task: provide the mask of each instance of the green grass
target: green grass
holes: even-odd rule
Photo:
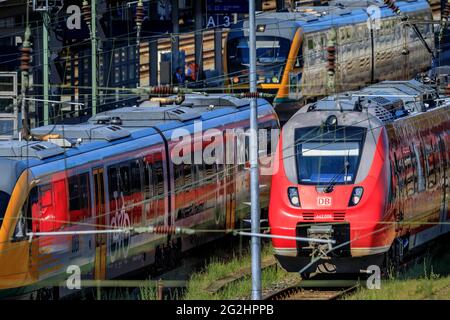
[[[405,272],[382,282],[379,290],[373,289],[361,288],[354,294],[345,298],[351,300],[413,300],[434,299],[441,300],[443,299],[450,300],[450,252],[435,252],[426,255],[425,257],[417,262]]]
[[[213,283],[228,276],[239,274],[243,274],[243,268],[251,266],[251,255],[247,252],[241,257],[236,256],[225,262],[217,258],[207,265],[204,271],[200,273],[194,274],[188,282],[185,294],[182,298],[188,300],[200,299],[201,300],[226,300],[249,299],[251,291],[251,283],[249,274],[242,279],[237,280],[225,286],[222,290],[212,293],[207,290]],[[264,269],[262,272],[262,283],[263,289],[273,285],[288,277],[297,276],[288,273],[277,266],[273,266]],[[263,247],[262,255],[262,260],[273,257],[272,247],[268,245]]]

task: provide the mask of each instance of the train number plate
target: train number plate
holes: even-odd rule
[[[330,197],[318,197],[317,200],[317,205],[319,206],[323,206],[328,207],[332,205],[332,198]]]

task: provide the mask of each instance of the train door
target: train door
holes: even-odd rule
[[[103,168],[96,168],[93,172],[94,181],[95,221],[98,229],[103,229],[102,226],[106,225],[105,212],[105,201],[104,178],[104,173]],[[106,278],[106,234],[96,234],[95,239],[95,247],[94,276],[96,280],[102,280]]]
[[[226,219],[226,229],[234,229],[235,225],[236,197],[236,184],[237,168],[235,158],[235,151],[236,145],[235,140],[236,140],[234,132],[231,132],[231,130],[227,130],[224,132],[225,152],[225,175],[224,179],[225,183],[225,197]]]
[[[445,138],[443,134],[440,134],[438,141],[438,147],[440,159],[441,175],[441,180],[440,185],[442,185],[442,197],[440,218],[440,222],[445,222],[450,220],[450,213],[448,207],[449,194],[450,188],[449,182],[448,171],[447,173],[449,162],[448,164],[449,159],[447,157],[447,150],[445,142]],[[440,231],[444,233],[444,230],[447,225],[445,223],[441,223],[441,227]]]

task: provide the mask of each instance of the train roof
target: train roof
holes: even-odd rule
[[[169,122],[176,125],[188,121],[198,119],[204,120],[208,119],[213,111],[212,115],[217,116],[228,113],[233,112],[234,109],[248,106],[248,100],[236,98],[235,96],[215,94],[206,96],[198,95],[187,95],[182,103],[178,105],[174,104],[165,106],[159,106],[159,104],[152,101],[145,101],[138,107],[126,107],[100,113],[89,119],[88,122],[92,124],[116,124],[128,128],[133,128],[155,126],[160,126]]]
[[[383,123],[389,122],[408,115],[424,111],[440,105],[449,99],[440,97],[435,87],[416,80],[409,80],[407,81],[385,81],[371,85],[359,91],[349,92],[328,96],[316,102],[310,104],[301,109],[298,113],[303,113],[317,111],[361,111],[366,110]]]
[[[264,28],[257,29],[257,36],[272,36],[293,39],[298,28],[302,28],[305,33],[326,30],[333,26],[366,22],[368,18],[366,10],[370,5],[375,5],[381,8],[381,17],[393,17],[395,15],[382,0],[365,1],[359,0],[352,1],[348,0],[343,0],[339,1],[334,1],[334,5],[308,7],[302,6],[291,12],[264,12],[256,15],[256,25],[264,25]],[[395,2],[403,13],[409,13],[422,10],[430,10],[430,6],[426,0],[400,0]],[[229,39],[241,37],[248,37],[249,21],[243,21],[233,26],[228,36]]]
[[[139,106],[131,107],[126,107],[100,113],[90,118],[87,123],[71,125],[48,125],[31,129],[32,136],[39,141],[14,140],[0,141],[0,157],[18,161],[26,161],[31,166],[37,160],[44,160],[61,155],[69,156],[101,148],[115,143],[119,143],[154,134],[158,131],[164,131],[191,124],[195,121],[206,121],[236,113],[239,109],[246,110],[249,106],[249,100],[237,98],[229,95],[187,95],[182,103],[178,105],[174,104],[162,106],[152,101],[144,101]],[[258,99],[258,106],[262,108],[270,106],[268,102],[262,99]]]
[[[190,131],[197,130],[193,124],[198,120],[202,120],[204,129],[219,125],[224,125],[244,117],[243,113],[249,113],[249,100],[236,98],[228,95],[212,95],[208,96],[194,95],[187,95],[180,105],[170,105],[162,106],[152,101],[145,101],[138,107],[128,107],[100,113],[94,116],[85,123],[73,125],[50,125],[31,129],[32,136],[39,141],[14,140],[0,141],[0,169],[6,172],[4,179],[0,179],[0,190],[10,193],[15,182],[21,173],[27,168],[49,164],[53,169],[62,165],[60,160],[64,159],[64,168],[68,169],[93,160],[92,156],[87,156],[88,152],[103,149],[102,156],[110,155],[140,147],[140,143],[133,144],[139,139],[145,139],[146,146],[163,142],[163,138],[158,132],[162,132],[164,136],[169,137],[172,130],[182,127]],[[270,104],[265,99],[258,99],[258,109],[260,117],[274,112]],[[82,154],[87,154],[79,158],[73,158]],[[111,148],[118,144],[120,148]]]

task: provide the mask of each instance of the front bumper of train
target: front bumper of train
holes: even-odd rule
[[[305,232],[308,226],[317,225],[330,226],[334,229],[332,239],[336,241],[332,248],[339,247],[330,251],[329,257],[349,257],[354,258],[382,254],[388,251],[390,246],[391,240],[395,232],[393,228],[389,227],[385,224],[377,222],[367,222],[353,221],[349,215],[348,219],[341,221],[332,220],[316,221],[308,221],[300,219],[291,219],[289,227],[284,226],[280,227],[270,225],[271,234],[293,237],[300,237],[307,238],[309,233]],[[293,257],[309,257],[311,252],[304,248],[308,246],[308,243],[284,239],[273,239],[272,242],[275,253],[280,256]],[[283,220],[286,224],[287,219]],[[302,227],[303,231],[299,231]]]
[[[336,257],[324,259],[321,259],[312,263],[311,257],[305,257],[291,256],[283,254],[278,254],[276,251],[275,256],[282,268],[289,272],[316,273],[314,272],[323,273],[363,273],[371,266],[378,266],[381,270],[384,263],[385,253],[379,253],[370,255],[366,255],[358,257]]]

